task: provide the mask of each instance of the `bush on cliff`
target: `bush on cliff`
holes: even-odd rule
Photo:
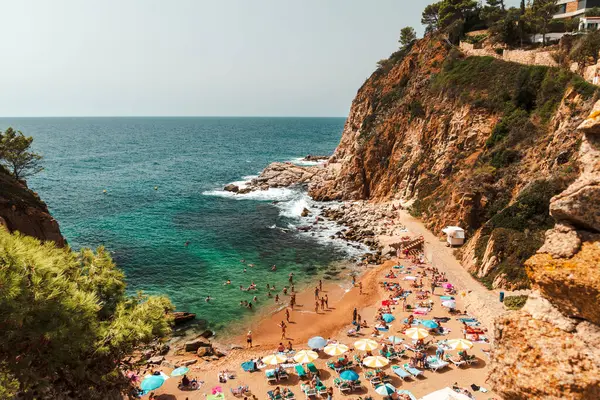
[[[134,297],[125,296],[124,274],[116,268],[108,253],[101,247],[95,252],[84,250],[78,253],[54,247],[52,243],[42,243],[36,239],[0,230],[0,309],[2,332],[0,336],[0,393],[15,392],[15,382],[19,382],[19,393],[26,398],[75,398],[98,399],[117,398],[130,389],[129,382],[119,370],[124,357],[144,345],[167,334],[170,330],[166,312],[172,308],[167,298],[138,295]]]

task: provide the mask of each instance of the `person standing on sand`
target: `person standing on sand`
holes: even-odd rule
[[[354,308],[353,313],[353,323],[355,323],[356,322],[358,313],[357,312],[357,308]]]
[[[278,294],[276,294],[275,299],[275,303],[279,303],[279,298]]]
[[[325,309],[325,299],[323,296],[320,301],[321,303],[321,310],[324,311]]]
[[[247,347],[252,348],[252,332],[250,331],[248,331],[246,339],[247,343]]]
[[[286,338],[286,329],[287,327],[284,321],[281,321],[280,327],[282,332],[281,338],[282,340]]]
[[[285,312],[286,320],[289,324],[290,320],[290,312],[288,308],[286,308]]]
[[[315,299],[315,300],[319,300],[319,288],[317,287],[316,286],[314,291]]]
[[[357,325],[360,325],[361,323],[362,318],[360,314],[358,314],[357,317]]]
[[[288,279],[288,280],[291,286],[292,284],[293,286],[293,272],[290,272]]]
[[[319,289],[322,293],[322,281],[320,278],[319,283]]]
[[[434,280],[432,280],[431,285],[431,293],[433,296],[436,286],[436,284]]]
[[[359,282],[359,294],[362,295],[363,293],[363,287],[362,282]]]
[[[317,313],[318,315],[319,302],[317,299],[315,302],[315,313]]]
[[[325,298],[325,304],[327,309],[329,309],[328,302],[328,296],[326,293]]]
[[[355,275],[352,275],[352,286],[354,287],[356,284],[356,280]]]

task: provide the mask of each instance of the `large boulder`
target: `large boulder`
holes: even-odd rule
[[[200,337],[193,340],[189,341],[184,344],[184,350],[187,352],[194,352],[198,350],[199,348],[204,347],[211,347],[211,344],[209,340],[205,338],[201,337]]]
[[[239,187],[237,185],[233,184],[229,184],[224,187],[225,192],[226,191],[227,191],[235,193],[239,192]]]
[[[521,311],[499,318],[496,322],[495,347],[493,351],[489,382],[492,384],[494,390],[506,400],[536,399],[555,400],[569,400],[600,399],[600,360],[597,355],[590,351],[590,346],[578,334],[566,332],[558,328],[554,324],[534,319],[527,313]]]
[[[170,314],[173,318],[174,325],[179,325],[196,318],[196,314],[187,312],[174,312]]]

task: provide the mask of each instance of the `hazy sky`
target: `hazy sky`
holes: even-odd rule
[[[398,34],[401,27],[412,24],[421,34],[420,13],[429,0],[102,0],[20,0],[1,2],[0,51],[2,55],[0,109],[0,116],[184,115],[345,116],[356,91],[375,68],[376,62],[397,49]]]

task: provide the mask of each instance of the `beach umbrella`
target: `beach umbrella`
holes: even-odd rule
[[[146,392],[158,389],[160,387],[164,384],[165,380],[162,376],[158,375],[152,375],[144,378],[140,384],[140,388],[145,392]]]
[[[425,320],[421,321],[421,323],[423,326],[429,329],[435,329],[439,327],[439,324],[436,322],[432,320]]]
[[[329,355],[334,356],[338,356],[343,354],[349,350],[348,346],[345,345],[340,343],[335,343],[337,344],[332,344],[328,345],[324,348],[324,352]]]
[[[268,365],[275,365],[287,362],[287,357],[284,356],[279,354],[270,354],[272,355],[268,355],[263,358],[263,362]]]
[[[347,381],[355,381],[359,379],[359,376],[355,371],[351,370],[345,370],[340,374],[340,378]]]
[[[385,383],[380,385],[375,388],[375,392],[383,396],[389,396],[395,392],[396,388],[390,384],[389,383]]]
[[[446,300],[446,301],[441,302],[442,306],[449,308],[456,308],[456,302],[453,300]]]
[[[404,280],[408,280],[415,281],[417,280],[417,278],[413,276],[408,276],[404,277]]]
[[[310,363],[318,358],[318,354],[315,352],[311,350],[304,350],[300,351],[293,357],[295,362],[302,364]]]
[[[411,328],[406,330],[405,335],[412,339],[416,340],[423,339],[429,336],[429,334],[427,330],[420,328]]]
[[[216,386],[211,389],[211,393],[214,395],[221,393],[223,393],[223,390],[221,386]]]
[[[189,368],[184,366],[177,368],[172,371],[171,376],[175,377],[176,376],[180,376],[185,375],[188,371],[189,373]]]
[[[389,323],[395,320],[395,317],[391,314],[383,314],[382,319],[387,323]]]
[[[452,389],[448,387],[442,389],[428,394],[421,398],[421,400],[469,400],[469,397],[461,393],[456,392]]]
[[[380,368],[385,366],[389,364],[389,360],[387,358],[380,356],[370,356],[365,358],[364,359],[362,363],[362,364],[368,367],[375,368]]]
[[[459,338],[460,339],[452,339],[448,340],[446,344],[450,348],[454,350],[467,350],[472,348],[474,343],[468,340]]]
[[[317,337],[310,338],[308,342],[308,346],[312,349],[319,349],[324,348],[327,344],[327,340],[322,337],[317,336]]]
[[[387,339],[393,344],[399,344],[403,342],[404,340],[402,338],[395,336],[391,336]]]
[[[362,351],[370,351],[374,350],[378,347],[378,343],[376,341],[369,339],[362,339],[355,342],[354,345],[355,348]]]

